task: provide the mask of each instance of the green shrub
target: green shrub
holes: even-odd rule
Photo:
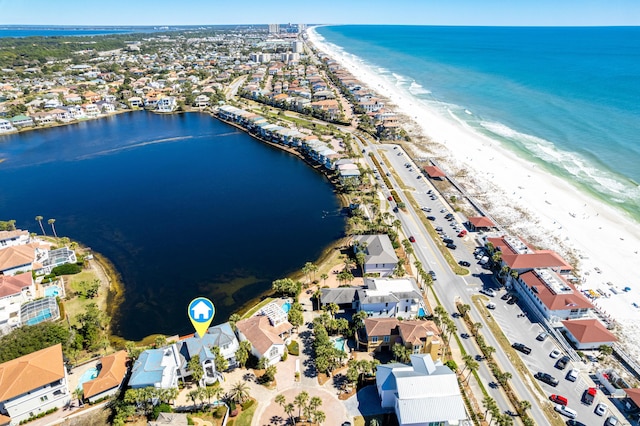
[[[190,416],[187,416],[187,424],[190,425],[194,425],[194,422]]]
[[[153,408],[152,417],[154,420],[157,419],[160,413],[164,412],[168,413],[173,412],[171,406],[165,403],[161,403]]]
[[[299,355],[299,346],[297,341],[293,340],[289,345],[287,345],[288,352],[290,355],[297,356]]]
[[[223,418],[225,414],[226,410],[226,407],[221,405],[217,407],[213,414],[215,418]]]
[[[255,402],[255,401],[250,399],[243,403],[242,406],[243,410],[246,410],[250,408]]]
[[[81,267],[75,264],[65,264],[56,267],[52,269],[52,274],[53,274],[57,276],[64,275],[68,275],[80,273],[82,269]]]

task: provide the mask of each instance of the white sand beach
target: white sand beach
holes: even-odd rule
[[[569,260],[573,257],[579,260],[577,273],[583,289],[600,289],[610,297],[599,297],[594,303],[617,321],[620,341],[635,357],[640,358],[640,308],[633,307],[633,303],[640,305],[640,280],[631,268],[640,263],[640,224],[577,189],[566,182],[542,170],[534,164],[523,160],[494,141],[489,139],[454,121],[452,117],[443,117],[415,97],[378,74],[360,60],[325,42],[314,30],[310,29],[307,33],[312,44],[335,59],[358,79],[380,95],[389,99],[397,112],[404,115],[413,123],[406,128],[414,141],[418,133],[432,139],[428,153],[415,146],[414,156],[435,157],[446,172],[452,174],[464,169],[467,176],[457,179],[471,195],[475,195],[501,224],[537,247],[556,250]],[[628,293],[621,290],[626,287],[632,288]],[[618,295],[611,292],[612,287],[618,290]]]

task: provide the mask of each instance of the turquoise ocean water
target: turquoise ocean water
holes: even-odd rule
[[[355,56],[399,88],[407,92],[444,116],[450,111],[455,118],[550,172],[568,180],[584,191],[640,220],[640,27],[440,27],[418,26],[330,26],[317,28],[317,32],[336,48]]]

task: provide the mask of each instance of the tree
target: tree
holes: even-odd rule
[[[211,351],[215,358],[214,357],[214,362],[216,370],[216,371],[221,372],[225,371],[229,368],[229,364],[227,359],[223,356],[222,355],[219,347],[217,346],[213,346],[212,348],[211,346]]]
[[[598,349],[603,356],[606,357],[612,354],[613,352],[613,348],[609,345],[603,344],[599,346]]]
[[[244,402],[245,400],[249,398],[249,389],[245,382],[237,381],[232,387],[229,394],[229,398],[234,402],[240,404]]]
[[[309,394],[305,391],[301,391],[294,399],[294,404],[298,407],[299,411],[298,418],[302,417],[301,416],[302,410],[306,405],[306,401],[307,402],[309,398]]]
[[[240,367],[244,368],[248,360],[251,349],[251,344],[247,341],[242,341],[239,345],[239,349],[235,353],[236,360],[240,366]]]
[[[81,388],[76,388],[75,390],[74,388],[73,394],[77,399],[78,400],[78,404],[79,406],[83,405],[83,389]]]
[[[195,355],[187,362],[187,369],[191,372],[192,380],[200,386],[200,382],[204,375],[204,370],[200,361],[199,355]]]
[[[485,396],[482,402],[484,407],[485,407],[484,419],[486,420],[488,413],[498,406],[495,400],[491,397],[487,395],[488,396]]]
[[[326,420],[326,414],[322,411],[316,410],[314,411],[313,411],[312,415],[314,423],[316,423],[319,425]]]
[[[277,373],[277,369],[275,365],[269,365],[271,366],[267,366],[264,373],[261,377],[264,383],[268,383],[272,382],[275,378],[275,374]]]
[[[234,313],[230,315],[228,321],[233,331],[236,331],[236,323],[241,319],[239,315],[236,313]]]
[[[44,217],[39,215],[35,217],[35,219],[39,224],[41,229],[44,236],[46,236],[46,233],[43,226],[42,222],[43,218]]]
[[[323,272],[320,276],[320,277],[323,281],[323,284],[326,285],[326,279],[330,278],[329,277],[328,274],[324,273]]]
[[[56,220],[52,218],[48,220],[48,224],[51,226],[54,236],[55,237],[57,238],[58,237],[56,232],[54,224]]]
[[[472,359],[465,363],[465,367],[469,369],[469,373],[468,371],[466,378],[465,376],[465,381],[468,381],[473,372],[477,371],[479,364],[478,362]]]
[[[275,397],[275,401],[276,403],[284,408],[286,404],[286,399],[283,394],[279,394]]]
[[[531,408],[532,404],[527,400],[523,400],[519,402],[520,408],[523,411],[525,411]]]

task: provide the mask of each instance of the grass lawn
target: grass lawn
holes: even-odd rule
[[[85,270],[77,274],[64,277],[66,285],[65,288],[67,296],[71,300],[64,300],[65,313],[69,316],[71,324],[74,325],[76,315],[82,313],[86,312],[86,306],[91,303],[96,303],[104,310],[105,308],[107,293],[102,287],[97,298],[92,299],[88,299],[81,297],[76,297],[75,292],[77,289],[77,284],[83,281],[91,282],[99,277],[91,270]]]
[[[238,416],[234,423],[235,426],[250,426],[252,422],[253,417],[258,404],[254,403],[249,409],[242,411]],[[228,422],[229,425],[232,422]]]
[[[269,303],[277,299],[272,297],[268,297],[264,299],[264,300],[257,304],[251,309],[245,313],[242,317],[243,319],[245,318],[249,318],[260,309],[265,306]]]

